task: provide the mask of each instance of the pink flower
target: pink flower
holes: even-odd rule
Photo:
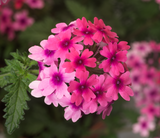
[[[147,84],[152,86],[153,84],[154,86],[156,75],[156,69],[153,67],[149,68],[147,67],[143,69],[142,76],[142,82],[141,80],[142,84]]]
[[[80,82],[75,81],[71,81],[69,84],[68,91],[71,92],[72,92],[71,101],[71,103],[75,103],[76,106],[79,106],[82,102],[84,97],[84,101],[88,102],[92,99],[90,98],[95,98],[96,96],[90,88],[97,83],[98,80],[97,80],[95,75],[93,75],[95,74],[91,75],[88,79],[89,73],[88,71],[82,72],[84,71],[79,71],[81,72],[76,72],[76,76],[79,80]]]
[[[86,70],[85,66],[92,67],[92,68],[96,67],[96,58],[88,58],[93,55],[93,52],[88,50],[89,49],[85,49],[81,54],[80,56],[79,54],[76,50],[72,48],[70,51],[70,53],[66,54],[67,59],[68,59],[72,62],[65,62],[62,66],[67,69],[64,71],[69,72],[73,72],[76,68],[76,71],[84,71]]]
[[[149,43],[152,50],[156,52],[159,51],[160,51],[160,44],[158,44],[154,41],[150,41]]]
[[[112,102],[108,102],[106,106],[99,106],[97,110],[97,114],[101,114],[102,111],[102,119],[105,119],[106,116],[109,116],[113,108],[112,105],[114,102],[114,100],[110,101]]]
[[[46,67],[43,71],[43,72],[45,76],[44,80],[43,78],[39,85],[39,89],[43,90],[42,93],[43,96],[47,96],[53,93],[54,92],[59,100],[60,99],[64,96],[62,95],[69,95],[69,93],[67,89],[68,87],[66,83],[68,83],[72,80],[74,80],[75,74],[75,72],[69,73],[65,73],[65,69],[62,68],[60,64],[59,69],[57,67],[54,63],[49,67]]]
[[[73,28],[77,27],[76,26],[76,21],[71,22],[68,26],[66,23],[60,23],[56,24],[56,28],[51,29],[51,32],[57,34],[64,31],[68,30],[68,29],[72,31],[70,32],[73,32]]]
[[[21,12],[16,13],[14,17],[15,19],[14,26],[15,30],[20,30],[24,31],[27,27],[32,25],[34,21],[33,18],[29,18],[28,16],[28,12],[25,10],[24,10]]]
[[[94,85],[92,86],[94,87],[91,87],[92,90],[96,96],[95,98],[91,98],[93,99],[89,102],[84,102],[83,104],[83,108],[85,109],[89,109],[90,113],[92,113],[96,112],[98,108],[98,104],[100,104],[100,106],[104,107],[109,104],[107,103],[112,101],[111,100],[111,99],[107,97],[106,96],[107,88],[108,90],[105,80],[107,76],[105,75],[106,76],[102,75],[99,75],[101,76],[96,76],[97,80],[98,78],[98,83]]]
[[[107,97],[111,97],[113,100],[117,100],[118,98],[118,93],[120,94],[122,98],[128,101],[130,100],[130,97],[128,96],[133,96],[134,94],[132,90],[129,86],[131,84],[131,80],[129,76],[130,76],[130,72],[128,71],[123,74],[119,76],[112,76],[111,78],[109,75],[106,79],[107,84],[108,86],[108,90],[106,94]]]
[[[89,114],[88,110],[84,110],[82,107],[82,104],[81,104],[78,106],[77,106],[69,100],[71,100],[71,99],[70,95],[69,97],[63,97],[61,101],[59,103],[62,107],[66,107],[65,110],[64,116],[66,120],[72,119],[73,122],[75,122],[80,118],[82,117],[82,113],[87,114]]]
[[[132,70],[131,72],[132,86],[133,90],[140,91],[142,87],[141,82],[142,79],[140,70],[136,69]]]
[[[145,94],[148,101],[151,102],[160,102],[160,90],[159,86],[153,85],[155,86],[150,87],[146,87],[144,90],[144,94]]]
[[[117,45],[117,50],[119,51],[123,50],[127,50],[131,48],[129,47],[131,46],[127,45],[129,43],[125,41],[120,41]]]
[[[36,9],[42,9],[44,7],[44,3],[43,0],[25,0],[26,4],[28,4],[31,8]]]
[[[127,60],[126,53],[127,55],[127,51],[117,51],[117,43],[109,43],[108,46],[104,47],[103,48],[100,52],[101,55],[107,58],[107,59],[102,61],[102,62],[99,66],[99,68],[103,68],[104,72],[109,72],[111,69],[111,73],[112,72],[117,75],[119,75],[120,71],[122,73],[125,71],[123,66],[121,62],[125,62]]]
[[[11,9],[7,8],[3,8],[0,15],[0,26],[4,26],[3,25],[5,26],[6,23],[10,23],[11,21],[11,17],[13,13]]]
[[[13,23],[11,22],[6,23],[3,27],[3,25],[1,26],[0,24],[0,32],[3,34],[7,34],[9,40],[13,40],[15,36],[15,31],[13,25]]]
[[[43,47],[36,46],[36,45],[31,47],[30,49],[29,47],[29,52],[32,54],[28,56],[29,58],[37,61],[44,61],[42,62],[48,65],[50,65],[55,61],[57,61],[57,57],[56,59],[54,55],[55,54],[55,50],[50,50],[46,48],[46,46],[48,43],[48,41],[46,40],[44,40],[40,42],[40,45]]]
[[[106,26],[101,18],[99,21],[97,17],[95,17],[94,20],[94,24],[92,24],[89,20],[89,24],[91,27],[92,28],[96,31],[92,38],[93,40],[97,42],[101,42],[103,38],[103,36],[106,42],[107,43],[111,42],[111,38],[115,43],[114,38],[117,37],[118,37],[116,33],[115,32],[111,32],[111,28],[112,29],[110,26]]]
[[[140,116],[138,119],[138,123],[134,124],[133,127],[133,131],[134,133],[138,133],[138,131],[141,135],[141,136],[145,137],[149,136],[149,132],[150,130],[154,130],[155,128],[155,124],[153,120],[149,120],[148,118],[144,116]]]
[[[160,106],[157,106],[151,103],[149,104],[145,107],[141,109],[141,113],[144,114],[146,114],[147,115],[149,119],[153,120],[155,116],[159,117],[160,115]]]
[[[40,80],[36,80],[34,81],[29,84],[29,88],[34,90],[31,91],[31,95],[37,98],[44,96],[42,94],[42,90],[38,88],[40,87],[38,87],[41,81]]]
[[[72,47],[78,51],[83,49],[83,46],[80,44],[78,44],[76,43],[82,41],[82,38],[80,37],[72,38],[71,40],[71,31],[69,30],[62,32],[55,36],[56,37],[50,38],[48,40],[48,45],[46,47],[47,49],[52,50],[57,50],[55,54],[55,57],[58,58],[65,59],[66,57],[66,55]]]
[[[157,4],[160,4],[160,0],[155,0]]]
[[[145,62],[143,58],[136,55],[135,52],[131,52],[133,51],[127,53],[128,60],[127,61],[127,65],[131,68],[137,69],[138,70],[142,70],[145,66]]]
[[[42,79],[41,76],[41,72],[44,70],[45,66],[43,62],[38,62],[39,72],[39,76],[38,74],[37,80],[41,80]]]
[[[133,51],[135,51],[135,53],[139,56],[145,57],[146,56],[151,52],[151,47],[150,47],[148,42],[134,42],[133,44],[132,42]]]
[[[82,17],[82,20],[78,19],[76,21],[78,29],[74,29],[74,30],[73,34],[79,36],[81,36],[83,39],[82,38],[84,45],[93,45],[93,41],[92,38],[94,31],[92,28],[88,27],[88,23],[85,17]]]

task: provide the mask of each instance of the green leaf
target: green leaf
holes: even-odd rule
[[[11,67],[11,69],[19,71],[22,71],[23,67],[23,64],[21,63],[17,60],[5,60],[6,64]]]
[[[2,88],[8,84],[9,83],[7,78],[10,76],[10,73],[6,73],[4,74],[0,74],[0,87]]]
[[[37,63],[31,61],[28,57],[28,54],[26,53],[21,54],[17,51],[16,53],[11,53],[14,59],[10,60],[5,60],[7,66],[3,68],[0,69],[0,87],[5,87],[4,90],[9,92],[3,97],[2,102],[5,102],[6,108],[3,110],[7,113],[4,116],[6,119],[5,125],[7,128],[8,133],[10,134],[19,126],[20,120],[24,119],[24,110],[28,109],[27,102],[29,99],[27,92],[27,91],[30,92],[31,91],[28,86],[30,82],[36,79],[36,75],[35,77],[34,73],[30,73],[30,69]]]
[[[68,9],[72,14],[75,18],[80,18],[84,17],[88,19],[92,19],[92,9],[90,8],[88,8],[82,5],[76,1],[70,0],[66,0],[65,2]]]
[[[24,119],[24,110],[27,110],[28,108],[26,101],[30,100],[29,99],[29,98],[26,91],[26,86],[21,79],[22,78],[17,78],[17,81],[15,83],[8,86],[4,89],[7,90],[9,93],[1,100],[6,103],[6,108],[3,110],[7,113],[4,116],[6,119],[5,125],[7,128],[8,133],[10,134],[16,129],[14,128],[18,128],[20,121]]]

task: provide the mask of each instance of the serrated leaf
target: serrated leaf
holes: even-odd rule
[[[4,116],[6,119],[5,125],[7,128],[8,133],[10,134],[17,128],[18,128],[20,121],[24,119],[24,110],[27,110],[28,108],[26,101],[30,100],[29,99],[29,98],[26,91],[26,86],[21,79],[22,78],[18,78],[16,82],[15,83],[10,85],[4,89],[10,92],[1,100],[6,103],[6,108],[3,110],[7,113]]]
[[[72,14],[75,18],[80,18],[84,17],[88,19],[92,19],[92,13],[91,9],[88,8],[82,5],[76,1],[70,0],[66,0],[65,2],[67,7]]]
[[[15,70],[22,71],[23,67],[23,64],[21,63],[17,60],[5,60],[6,64],[11,67],[11,69]]]
[[[7,73],[3,74],[0,74],[0,87],[2,88],[8,84],[9,82],[7,78],[6,79],[7,75],[9,78],[10,74],[11,73]]]

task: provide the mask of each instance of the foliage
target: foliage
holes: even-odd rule
[[[27,54],[19,55],[18,50],[17,53],[11,53],[11,55],[15,58],[11,60],[5,60],[7,66],[3,68],[1,68],[0,86],[6,90],[8,92],[2,100],[2,102],[5,102],[6,108],[3,110],[7,113],[4,116],[5,119],[6,117],[6,121],[5,125],[7,128],[8,133],[11,134],[14,130],[16,127],[17,129],[20,122],[20,120],[24,120],[24,110],[27,110],[28,108],[27,103],[26,103],[29,99],[27,92],[28,88],[29,82],[36,78],[35,77],[32,73],[27,72],[29,68],[30,68],[36,63],[32,64],[34,63],[27,58],[26,55]]]

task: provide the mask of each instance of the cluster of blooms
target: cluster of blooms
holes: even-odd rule
[[[150,130],[155,130],[156,122],[158,121],[158,117],[160,120],[160,70],[159,66],[160,60],[159,56],[160,50],[160,45],[153,41],[149,41],[151,42],[135,42],[131,45],[132,49],[128,52],[128,63],[127,65],[131,68],[132,68],[131,72],[132,86],[135,96],[134,97],[136,106],[140,109],[140,113],[141,115],[138,119],[138,123],[134,124],[133,127],[133,131],[136,133],[140,132],[143,137],[148,136]]]
[[[56,24],[56,28],[54,28],[50,31],[55,35],[50,35],[47,40],[44,40],[40,42],[41,47],[35,45],[28,49],[30,53],[29,58],[38,61],[39,69],[40,69],[38,79],[32,82],[31,82],[29,86],[32,90],[31,95],[35,97],[40,97],[45,96],[44,102],[49,105],[53,103],[57,108],[58,104],[65,108],[65,112],[64,116],[66,120],[72,119],[73,122],[76,122],[84,114],[95,113],[99,114],[103,112],[102,117],[103,119],[110,114],[114,101],[118,100],[118,93],[123,98],[128,101],[130,100],[130,96],[133,96],[133,91],[129,86],[131,83],[130,73],[127,69],[127,67],[125,63],[127,59],[127,51],[130,47],[126,41],[122,41],[118,42],[117,35],[116,33],[111,31],[111,27],[105,25],[102,19],[94,18],[94,23],[87,21],[85,17],[72,22],[68,25],[65,23],[60,23]]]
[[[7,35],[9,40],[12,40],[15,36],[15,32],[18,31],[24,31],[27,27],[32,25],[34,21],[34,19],[28,16],[28,11],[24,9],[22,11],[21,9],[23,5],[23,4],[27,4],[30,8],[35,9],[40,9],[44,7],[44,3],[43,0],[18,0],[10,1],[12,0],[7,0],[7,2],[5,4],[1,5],[0,10],[0,33],[4,35],[4,34]]]

